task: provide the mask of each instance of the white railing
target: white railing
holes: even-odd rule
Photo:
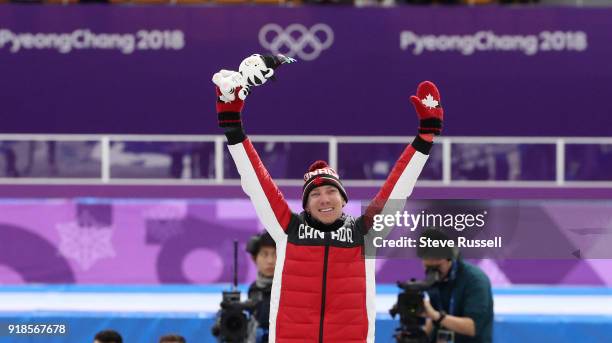
[[[0,134],[0,143],[4,141],[96,141],[100,146],[100,178],[31,177],[0,177],[0,184],[71,184],[96,185],[239,185],[239,180],[224,178],[224,153],[225,137],[221,135],[147,135],[85,134],[74,135],[70,134]],[[436,138],[436,144],[442,144],[442,178],[438,180],[424,180],[419,182],[419,186],[444,187],[612,187],[612,170],[610,181],[570,181],[565,179],[565,153],[567,144],[599,144],[612,145],[612,137],[448,137]],[[214,161],[215,177],[210,179],[132,179],[113,178],[111,174],[111,144],[118,141],[161,142],[209,142],[214,144],[215,159]],[[555,180],[545,181],[493,180],[485,181],[452,180],[452,144],[539,144],[554,145],[556,153]],[[332,167],[338,168],[338,144],[355,144],[408,143],[414,138],[410,136],[292,136],[270,135],[250,135],[250,139],[254,142],[324,143],[328,145],[328,160]],[[376,186],[381,184],[382,180],[343,180],[347,186]],[[279,185],[302,185],[302,179],[276,179]]]

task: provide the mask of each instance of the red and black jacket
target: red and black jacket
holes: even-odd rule
[[[315,223],[306,213],[297,214],[292,213],[283,196],[271,178],[250,141],[241,130],[227,132],[230,151],[241,177],[242,188],[250,198],[262,223],[276,242],[277,258],[271,294],[270,313],[270,343],[296,343],[373,342],[375,317],[375,259],[365,259],[362,252],[364,241],[370,231],[366,216],[354,217],[345,214],[337,223],[327,226]],[[417,137],[412,144],[408,145],[396,163],[388,178],[366,213],[383,211],[389,199],[406,199],[411,193],[415,183],[427,159],[431,144]]]

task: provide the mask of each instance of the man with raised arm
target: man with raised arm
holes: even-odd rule
[[[231,87],[232,78],[240,78],[235,74],[224,70],[213,77],[216,87],[219,125],[225,130],[229,149],[241,178],[242,188],[252,201],[259,219],[275,241],[277,257],[271,294],[269,342],[294,343],[373,342],[375,318],[375,260],[365,258],[362,252],[372,221],[367,218],[384,210],[390,199],[404,200],[409,196],[426,161],[433,142],[433,137],[441,132],[443,115],[438,88],[429,81],[422,82],[411,99],[420,120],[419,133],[402,153],[381,189],[366,211],[366,215],[353,217],[342,212],[349,198],[337,173],[323,161],[315,161],[305,172],[302,199],[303,213],[293,213],[263,164],[243,128],[241,118],[244,102],[239,96],[240,84]],[[223,84],[224,92],[219,88]]]

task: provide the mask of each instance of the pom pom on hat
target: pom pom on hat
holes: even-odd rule
[[[308,172],[310,172],[314,171],[318,169],[328,168],[329,167],[327,163],[328,162],[326,162],[322,160],[318,160],[314,162],[313,162],[310,167],[309,166]]]

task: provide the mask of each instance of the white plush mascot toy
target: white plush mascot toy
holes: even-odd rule
[[[263,85],[269,79],[274,79],[274,70],[281,65],[284,64],[296,62],[295,59],[279,54],[275,55],[267,55],[253,54],[242,61],[239,67],[239,72],[228,70],[221,70],[213,75],[212,81],[219,87],[221,94],[218,99],[226,103],[235,100],[235,93],[237,88],[241,88],[238,92],[238,96],[241,100],[245,100],[250,91],[250,87]]]

